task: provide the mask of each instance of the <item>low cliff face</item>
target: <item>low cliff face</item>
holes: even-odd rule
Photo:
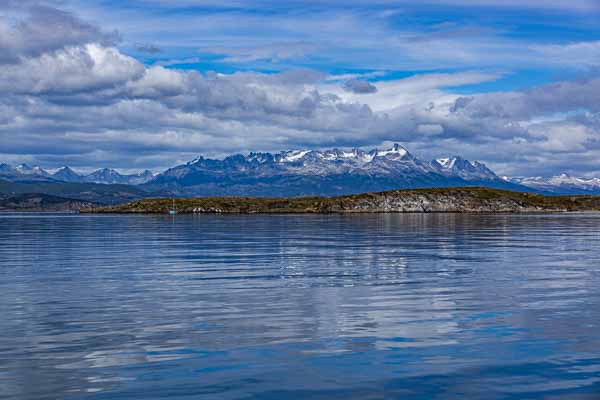
[[[211,197],[182,199],[175,199],[175,207],[178,213],[345,213],[406,212],[466,212],[475,213],[498,212],[551,212],[574,211],[593,211],[600,210],[600,197],[584,196],[553,197],[485,188],[445,188],[439,189],[403,190],[329,198],[318,197],[290,198]],[[83,210],[89,212],[116,213],[167,213],[173,206],[172,199],[145,199],[123,205]]]
[[[568,207],[559,205],[547,207],[522,199],[517,199],[506,196],[500,196],[487,198],[479,195],[470,190],[458,191],[454,190],[450,192],[399,192],[383,193],[359,197],[343,203],[338,211],[353,212],[529,212],[552,211],[567,211]]]

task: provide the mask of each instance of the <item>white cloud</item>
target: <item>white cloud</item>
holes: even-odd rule
[[[146,67],[112,47],[104,47],[98,44],[87,44],[77,47],[70,46],[55,52],[25,59],[20,64],[0,67],[0,77],[6,96],[0,104],[5,112],[0,127],[4,157],[13,160],[17,153],[27,157],[35,153],[40,160],[57,160],[59,154],[79,160],[75,154],[90,154],[90,162],[121,163],[161,162],[170,165],[188,154],[198,153],[219,154],[248,150],[275,150],[296,147],[375,145],[384,141],[402,141],[420,151],[437,146],[451,148],[460,144],[462,155],[488,156],[486,160],[501,166],[502,158],[480,150],[501,145],[510,148],[515,143],[536,153],[537,163],[554,153],[581,153],[587,151],[597,131],[590,116],[586,121],[534,120],[543,115],[585,107],[596,113],[598,101],[597,81],[557,83],[526,92],[496,93],[468,96],[453,94],[450,87],[494,81],[501,75],[472,71],[449,74],[424,74],[396,80],[376,82],[377,92],[356,94],[328,81],[326,75],[305,70],[273,74],[247,73],[203,75],[197,72],[172,70],[160,66]],[[532,158],[521,151],[521,157],[529,163]]]
[[[55,93],[70,93],[87,90],[96,90],[109,87],[114,87],[141,76],[144,70],[143,66],[135,60],[122,54],[115,48],[108,48],[95,44],[87,44],[80,47],[71,46],[52,53],[47,53],[35,58],[26,58],[21,62],[17,64],[6,65],[0,68],[0,87],[3,91],[26,94]]]
[[[399,107],[428,107],[430,102],[439,103],[453,101],[458,97],[443,91],[442,88],[489,82],[499,79],[502,75],[472,71],[467,72],[440,74],[428,74],[416,75],[402,79],[376,82],[377,93],[358,94],[350,93],[332,85],[323,86],[324,90],[331,92],[348,102],[363,102],[368,104],[374,111],[389,112]]]
[[[219,62],[265,70],[282,69],[298,63],[315,68],[334,65],[349,69],[380,70],[438,70],[444,68],[486,68],[502,66],[543,68],[547,62],[538,47],[554,46],[546,40],[538,41],[520,30],[520,11],[525,10],[532,19],[541,11],[562,14],[549,21],[548,30],[565,28],[582,29],[578,24],[585,23],[589,29],[597,20],[598,4],[596,0],[553,1],[439,0],[395,2],[391,1],[357,2],[326,1],[300,7],[288,2],[259,1],[219,2],[199,2],[202,12],[154,12],[163,8],[169,10],[186,7],[186,2],[157,1],[147,8],[148,1],[137,1],[134,6],[111,2],[111,9],[100,6],[77,6],[101,21],[103,25],[116,27],[122,32],[130,48],[136,49],[138,43],[151,43],[162,50],[164,59],[182,59],[200,56],[205,62],[221,55]],[[462,17],[457,21],[440,23],[438,17],[431,21],[427,14],[438,6],[451,8]],[[497,7],[511,12],[512,19],[503,22],[496,19],[506,18],[501,12],[496,18],[487,7]],[[581,68],[576,59],[563,57],[562,67]],[[555,46],[569,45],[568,34]],[[584,60],[593,63],[591,56]],[[394,16],[400,20],[389,21]]]
[[[286,42],[282,43],[271,43],[267,45],[261,45],[250,47],[220,46],[206,47],[199,49],[204,53],[212,53],[225,56],[222,61],[232,63],[246,63],[261,60],[265,60],[276,63],[291,59],[300,59],[313,52],[317,51],[318,47],[316,44],[305,42]]]
[[[438,148],[488,162],[506,172],[526,168],[540,171],[560,167],[556,154],[564,154],[564,164],[573,162],[574,155],[587,161],[577,163],[576,168],[590,168],[595,156],[600,156],[598,141],[600,126],[600,79],[559,82],[530,90],[465,96],[455,93],[452,88],[489,82],[502,78],[503,74],[474,70],[450,73],[426,73],[405,78],[367,83],[366,79],[382,77],[383,72],[333,75],[309,69],[291,70],[278,73],[239,72],[231,74],[206,73],[169,69],[159,65],[145,66],[107,41],[110,36],[68,14],[44,12],[69,25],[68,32],[44,39],[47,30],[56,23],[34,26],[35,17],[20,10],[26,29],[4,20],[0,23],[0,43],[9,55],[0,66],[0,139],[0,158],[13,160],[20,158],[61,165],[70,162],[110,165],[116,167],[166,167],[199,153],[220,154],[250,150],[277,150],[300,147],[369,146],[388,141],[402,141],[418,152],[434,155]],[[424,38],[430,42],[408,43],[410,35],[387,38],[379,25],[356,42],[357,50],[369,52],[372,44],[378,40],[418,59],[418,49],[431,45],[428,51],[434,53],[450,39]],[[278,46],[266,48],[260,42],[229,55],[241,62],[250,58],[284,60],[310,53]],[[582,58],[597,45],[580,43],[573,46],[541,47],[535,50],[557,60],[564,54]],[[348,15],[326,26],[325,33],[331,39],[345,33],[353,38],[359,22],[355,16]],[[457,49],[459,62],[476,56],[490,47],[481,41],[467,41]],[[320,21],[290,21],[289,30],[297,33],[316,26]],[[343,90],[344,82],[358,78],[366,90]],[[450,60],[451,51],[447,50],[437,58]],[[490,42],[493,48],[502,48],[507,42]],[[510,53],[509,45],[496,58]],[[548,120],[547,115],[562,115]]]
[[[534,45],[530,48],[539,54],[541,62],[550,63],[569,66],[582,69],[600,66],[600,41],[588,41],[584,42],[580,42],[564,44]]]

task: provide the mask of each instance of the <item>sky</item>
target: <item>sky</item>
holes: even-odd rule
[[[237,152],[361,147],[367,149],[400,143],[425,160],[454,154],[484,162],[499,174],[514,176],[547,176],[561,174],[600,176],[600,0],[439,0],[399,1],[145,0],[1,0],[0,5],[0,162],[38,164],[49,169],[67,165],[83,170],[109,166],[128,173],[148,168],[156,172],[201,156],[222,157]]]

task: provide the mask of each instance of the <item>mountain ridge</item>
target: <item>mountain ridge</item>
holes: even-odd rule
[[[143,186],[156,190],[162,186],[183,196],[205,196],[209,195],[294,196],[321,195],[329,196],[407,188],[463,186],[488,186],[516,190],[528,190],[520,185],[503,180],[483,164],[455,157],[450,169],[435,161],[427,162],[416,157],[400,144],[394,144],[391,148],[366,151],[356,148],[349,150],[332,149],[328,150],[294,150],[275,153],[251,153],[247,155],[237,154],[219,160],[200,157],[190,162],[168,169]]]
[[[556,177],[502,178],[482,162],[468,160],[458,155],[426,161],[415,156],[400,144],[395,144],[389,148],[366,150],[361,149],[291,150],[272,153],[266,152],[252,152],[245,154],[235,154],[219,159],[200,157],[186,163],[169,168],[156,175],[147,170],[136,174],[122,174],[111,168],[102,168],[87,174],[79,173],[67,166],[50,173],[38,166],[0,164],[0,179],[16,182],[57,182],[131,185],[155,193],[168,193],[178,196],[295,196],[318,195],[331,196],[398,189],[468,186],[480,186],[557,195],[564,194],[600,194],[600,178],[579,178],[563,175]]]
[[[154,178],[154,174],[148,170],[135,174],[122,174],[111,168],[102,168],[87,174],[75,172],[70,166],[64,166],[60,168],[53,173],[48,172],[39,166],[30,166],[27,164],[21,164],[15,167],[3,162],[0,166],[0,178],[13,181],[28,181],[32,180],[53,182],[80,183],[117,184],[140,185]]]
[[[565,173],[549,177],[525,177],[509,178],[509,181],[522,185],[547,193],[554,194],[572,194],[577,195],[584,194],[600,194],[600,178],[589,178],[575,177]]]

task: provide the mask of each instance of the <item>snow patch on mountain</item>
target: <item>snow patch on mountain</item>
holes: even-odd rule
[[[49,176],[49,173],[40,167],[38,166],[30,166],[24,163],[19,165],[14,169],[19,173],[25,175]]]
[[[451,169],[453,167],[455,160],[455,158],[441,158],[436,160],[434,161],[437,161],[443,168],[447,169]]]
[[[279,161],[280,162],[284,163],[295,162],[300,160],[306,155],[311,152],[308,150],[298,150],[294,151],[291,151],[282,153],[282,155]]]
[[[380,157],[385,157],[391,155],[395,156],[399,158],[402,158],[410,154],[408,152],[403,146],[396,144],[391,149],[380,151],[376,151],[376,155]]]

